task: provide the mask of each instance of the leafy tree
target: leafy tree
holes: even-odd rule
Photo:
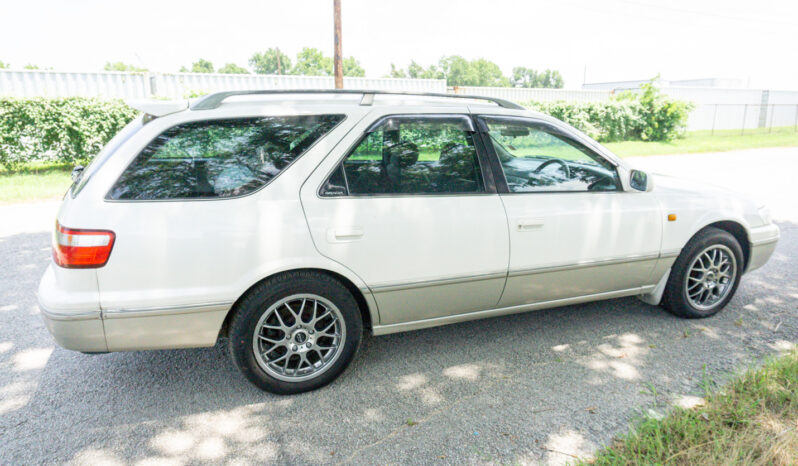
[[[297,55],[297,60],[296,64],[291,70],[290,74],[299,75],[322,76],[327,76],[332,75],[333,69],[332,58],[324,56],[322,52],[316,48],[304,47]]]
[[[410,78],[414,78],[419,79],[424,78],[429,79],[433,79],[438,76],[439,73],[436,66],[432,65],[426,70],[420,65],[413,60],[410,61],[412,62],[408,65],[407,74]]]
[[[480,59],[473,60],[469,63],[475,84],[471,85],[480,86],[503,87],[509,87],[510,84],[508,78],[504,76],[498,65],[483,58],[478,58]]]
[[[297,54],[296,64],[291,70],[290,74],[298,75],[321,76],[332,76],[334,72],[333,67],[333,58],[326,56],[319,50],[315,48],[305,47]],[[361,77],[366,75],[358,60],[351,56],[343,59],[342,62],[344,76],[348,76]]]
[[[181,67],[180,72],[205,73],[214,73],[214,68],[212,62],[201,58],[192,64],[192,66],[190,70],[185,67]]]
[[[365,70],[361,66],[358,60],[351,56],[342,60],[343,72],[343,76],[358,77],[365,77]]]
[[[514,87],[535,88],[562,88],[564,84],[563,79],[559,71],[553,70],[546,70],[539,72],[533,69],[522,67],[515,67],[512,74],[511,83]]]
[[[145,68],[140,68],[133,65],[129,65],[120,61],[118,62],[106,62],[104,69],[106,71],[111,71],[134,72],[145,72],[149,70]]]
[[[249,60],[250,67],[258,74],[278,74],[278,63],[277,59],[278,53],[280,58],[280,74],[291,74],[291,61],[288,56],[279,51],[279,49],[274,48],[270,48],[264,52],[255,53]]]
[[[504,76],[497,64],[483,58],[476,59],[470,61],[461,56],[454,55],[442,57],[437,64],[425,68],[414,61],[409,64],[406,71],[392,67],[391,76],[398,77],[406,76],[411,78],[428,79],[446,79],[448,86],[490,86],[505,87],[510,85],[510,80]]]
[[[24,66],[24,69],[29,70],[39,70],[39,66],[38,65],[28,64]]]
[[[249,71],[245,68],[239,66],[233,63],[228,63],[222,67],[218,69],[218,73],[231,74],[249,74]]]
[[[388,76],[388,77],[395,78],[407,78],[407,74],[403,69],[399,68],[396,67],[395,64],[391,63],[391,70]]]
[[[6,69],[10,68],[10,65],[5,63],[1,61],[0,62],[0,69]]]
[[[447,57],[443,57],[439,60],[439,64],[443,78],[445,78],[448,86],[460,86],[475,85],[476,77],[472,70],[469,62],[461,56],[453,55]]]
[[[549,88],[562,88],[564,85],[564,81],[559,71],[555,70],[549,70],[547,69],[541,73],[540,78],[540,87]]]
[[[537,87],[538,79],[538,73],[536,70],[524,67],[514,67],[512,71],[511,83],[513,87],[532,88]]]

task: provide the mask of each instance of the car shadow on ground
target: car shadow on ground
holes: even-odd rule
[[[795,224],[781,224],[783,240],[768,266],[745,277],[737,295],[723,313],[705,320],[683,320],[631,298],[552,309],[375,338],[366,337],[353,364],[334,384],[314,392],[288,397],[264,393],[248,383],[232,365],[224,340],[212,348],[85,355],[55,347],[41,320],[35,302],[35,289],[50,255],[48,233],[24,234],[0,238],[0,254],[7,266],[0,270],[0,444],[0,462],[135,462],[152,459],[174,463],[239,461],[255,463],[422,462],[562,462],[590,452],[627,428],[630,419],[651,409],[662,413],[670,403],[694,400],[720,375],[798,341],[798,284],[793,280],[798,236]]]

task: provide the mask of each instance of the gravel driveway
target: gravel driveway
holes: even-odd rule
[[[664,412],[671,403],[688,403],[703,394],[703,387],[767,355],[789,347],[798,340],[798,203],[798,147],[682,156],[647,157],[633,161],[641,168],[656,172],[675,173],[751,192],[771,204],[783,237],[769,265],[744,277],[737,295],[721,315],[701,321],[682,320],[632,298],[567,307],[376,338],[367,337],[351,368],[335,383],[318,391],[288,398],[261,392],[245,381],[231,364],[224,342],[214,348],[124,353],[89,356],[55,347],[38,314],[34,290],[50,258],[49,235],[56,207],[53,203],[0,206],[0,464],[71,462],[78,463],[342,463],[561,463],[591,452],[628,428],[632,420],[647,412]]]

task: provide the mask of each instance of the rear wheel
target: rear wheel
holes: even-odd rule
[[[744,260],[741,246],[734,236],[724,230],[710,227],[701,231],[689,242],[673,265],[663,298],[663,306],[670,312],[683,318],[702,318],[711,316],[717,313],[731,300],[738,286],[744,266]]]
[[[291,272],[270,279],[254,288],[239,305],[231,324],[230,335],[230,350],[235,363],[248,379],[262,389],[279,394],[301,393],[321,387],[335,379],[350,363],[360,343],[362,331],[362,319],[355,299],[341,283],[327,275],[310,272]]]

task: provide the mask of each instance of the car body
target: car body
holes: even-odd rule
[[[247,296],[277,277],[293,273],[330,278],[353,297],[362,327],[377,335],[608,298],[638,296],[649,304],[660,304],[678,258],[701,231],[723,231],[737,243],[716,254],[735,264],[719,307],[729,301],[740,275],[766,263],[780,235],[764,206],[726,190],[639,172],[590,138],[554,118],[499,101],[431,96],[390,95],[374,92],[304,93],[216,93],[194,102],[149,102],[133,104],[146,114],[127,126],[76,179],[60,206],[54,238],[55,262],[48,267],[39,285],[39,305],[48,328],[61,347],[89,353],[212,346],[234,326],[235,315]],[[310,346],[312,328],[292,326],[277,336]],[[90,252],[89,264],[69,263],[71,251],[99,244],[104,250]],[[283,389],[260,385],[277,392],[292,392],[291,377],[285,376]],[[335,299],[313,301],[315,306],[335,307]],[[705,287],[711,281],[694,273]]]

